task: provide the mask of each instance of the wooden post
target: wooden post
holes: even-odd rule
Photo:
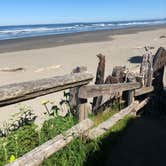
[[[134,102],[134,90],[131,90],[127,91],[127,104],[128,106]]]
[[[70,90],[70,100],[69,98],[70,106],[73,108],[71,109],[75,109],[77,110],[76,115],[79,121],[80,121],[84,120],[88,118],[88,112],[87,99],[83,99],[78,97],[79,88],[81,87],[76,87],[71,89]],[[83,66],[79,67],[75,67],[77,68],[73,69],[72,74],[75,73],[83,73],[87,72],[87,67]]]
[[[96,56],[100,59],[99,60],[96,76],[96,79],[95,84],[104,84],[104,80],[105,66],[105,56],[104,56],[101,54],[100,54]],[[92,107],[92,111],[96,114],[97,112],[96,111],[101,104],[102,102],[102,96],[97,96],[99,97],[94,97]]]
[[[140,69],[140,74],[143,78],[143,86],[148,87],[152,86],[153,72],[153,66],[152,68],[153,64],[153,57],[152,52],[148,49],[150,48],[145,47],[145,51],[147,52],[143,55],[143,58]]]
[[[70,94],[69,101],[71,109],[78,110],[79,100],[78,96],[78,92],[80,87],[73,87],[75,88],[71,88],[69,92]],[[75,68],[74,68],[71,74],[73,74],[78,73],[76,74],[81,73],[86,73],[87,71],[87,67],[83,66],[79,67],[79,66]]]
[[[127,92],[127,106],[131,105],[134,101],[135,91],[136,90],[132,89],[128,91]],[[132,83],[136,82],[136,79],[134,75],[130,74],[129,73],[127,80],[129,81],[127,82],[132,82]]]
[[[160,47],[154,57],[153,62],[153,69],[154,73],[153,74],[154,78],[153,82],[154,90],[154,94],[153,98],[154,104],[153,108],[155,108],[154,111],[158,110],[157,111],[158,113],[160,113],[158,112],[163,113],[166,108],[165,100],[166,96],[165,92],[164,91],[164,85],[165,87],[163,80],[165,74],[164,70],[166,62],[166,51],[165,49],[161,47],[161,49]]]
[[[88,118],[88,112],[87,99],[85,99],[79,98],[79,102],[78,109],[79,113],[78,114],[79,121],[80,121],[84,120]]]

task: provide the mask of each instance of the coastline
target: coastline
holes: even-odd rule
[[[73,33],[63,34],[51,35],[32,37],[20,38],[12,39],[0,40],[0,53],[10,52],[14,52],[19,51],[36,49],[45,48],[50,48],[55,47],[68,45],[82,43],[87,43],[98,42],[109,41],[113,39],[109,36],[111,36],[127,34],[134,34],[139,32],[156,30],[158,29],[162,29],[166,28],[166,24],[162,24],[162,25],[151,25],[146,26],[125,28],[121,29],[105,30],[100,30],[88,32],[83,32]]]
[[[166,38],[159,38],[162,36],[166,36],[166,26],[159,27],[137,28],[134,28],[126,30],[112,31],[99,31],[90,33],[86,33],[55,36],[39,37],[35,38],[11,40],[0,42],[0,69],[11,68],[17,68],[17,67],[25,69],[24,71],[6,72],[0,71],[1,81],[0,86],[9,84],[45,78],[68,74],[77,66],[87,66],[88,71],[95,76],[98,62],[96,55],[101,53],[105,56],[106,60],[105,77],[111,73],[114,66],[125,66],[131,70],[129,71],[135,72],[139,71],[141,58],[144,52],[144,46],[153,46],[152,53],[155,53],[159,47],[166,47]],[[0,108],[0,123],[10,119],[11,115],[19,111],[20,104],[30,106],[38,117],[37,124],[40,124],[44,121],[43,117],[45,109],[41,103],[41,101],[46,100],[54,101],[58,106],[58,102],[63,98],[63,93],[57,93],[44,96],[31,100]],[[60,41],[58,44],[54,41]]]

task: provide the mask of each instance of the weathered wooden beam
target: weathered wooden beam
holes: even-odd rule
[[[37,166],[39,165],[46,159],[50,156],[64,147],[74,139],[82,135],[82,134],[93,126],[93,122],[89,119],[87,119],[74,126],[73,127],[62,134],[59,135],[45,143],[36,148],[28,153],[17,159],[12,163],[7,165],[8,166]]]
[[[0,88],[0,106],[8,105],[26,100],[35,98],[41,96],[59,91],[71,88],[88,84],[93,78],[94,77],[90,74],[86,73],[73,73],[75,74],[63,75],[65,76],[60,76],[44,79],[19,83],[2,86]]]
[[[152,87],[143,87],[139,89],[136,89],[135,92],[134,96],[139,96],[150,93],[154,91],[154,87],[150,86]]]
[[[87,133],[87,137],[91,139],[97,138],[98,137],[102,135],[106,132],[120,120],[124,118],[127,115],[133,111],[134,109],[139,103],[138,101],[134,101],[131,105],[122,110],[118,113],[112,116],[112,117],[100,124],[96,127],[92,129]]]
[[[102,96],[106,95],[111,96],[111,95],[116,93],[119,92],[131,90],[137,89],[141,87],[141,84],[137,82],[133,82],[135,83],[127,83],[111,84],[94,85],[90,85],[82,86],[79,90],[79,94],[77,95],[81,98],[89,98],[104,95]]]

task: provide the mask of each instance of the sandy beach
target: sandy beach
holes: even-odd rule
[[[160,36],[166,35],[166,24],[161,26],[138,28],[132,28],[123,30],[105,31],[91,32],[74,34],[50,36],[34,38],[20,39],[11,39],[13,40],[0,41],[0,69],[9,68],[14,68],[21,67],[25,69],[22,71],[12,72],[8,72],[0,71],[0,75],[1,79],[0,84],[1,85],[44,78],[50,77],[58,75],[63,75],[71,72],[74,67],[78,66],[87,66],[89,72],[95,76],[98,60],[96,57],[97,54],[101,53],[106,56],[106,75],[111,74],[112,68],[116,65],[123,65],[133,71],[138,71],[140,62],[135,60],[144,53],[143,46],[150,46],[155,48],[152,51],[154,54],[158,48],[162,46],[166,48],[166,38],[160,38]],[[55,98],[55,94],[51,94],[43,97],[28,101],[24,102],[26,105],[30,105],[35,112],[38,116],[42,116],[45,110],[41,103],[42,99],[58,100],[59,97]],[[0,108],[0,122],[8,120],[13,113],[18,111],[19,106],[16,104],[5,107]]]

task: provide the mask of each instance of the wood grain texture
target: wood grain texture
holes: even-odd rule
[[[106,95],[111,96],[111,95],[116,93],[119,92],[131,90],[137,89],[141,87],[141,84],[137,82],[127,83],[109,84],[95,85],[89,85],[83,86],[80,88],[78,96],[81,98],[89,98],[104,95],[102,96]]]
[[[73,73],[75,74],[63,75],[65,76],[60,76],[44,79],[32,81],[13,84],[2,86],[0,88],[0,106],[8,105],[11,104],[26,100],[52,93],[63,90],[71,88],[88,84],[93,78],[94,77],[90,74],[86,73]]]

